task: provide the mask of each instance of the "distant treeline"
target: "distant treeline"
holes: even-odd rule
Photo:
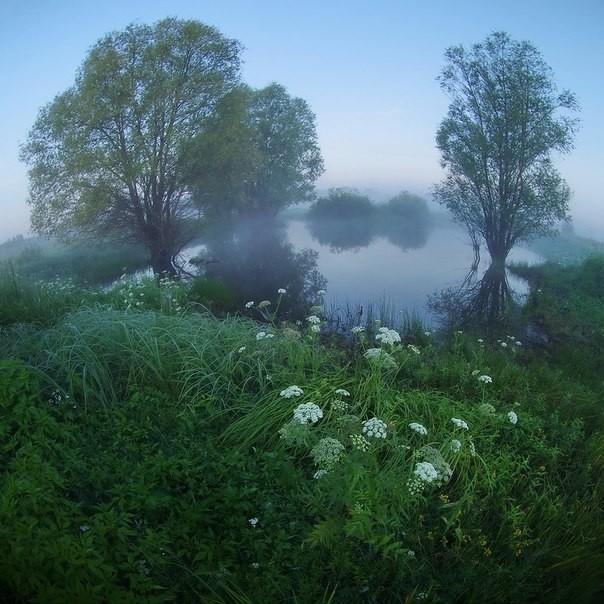
[[[433,224],[433,217],[425,200],[419,196],[404,191],[382,204],[376,204],[367,196],[355,190],[339,188],[330,190],[327,196],[319,198],[309,209],[307,216],[311,233],[320,243],[329,245],[336,250],[344,250],[368,246],[375,237],[381,236],[386,238],[392,243],[403,249],[419,248],[425,244],[430,230]]]

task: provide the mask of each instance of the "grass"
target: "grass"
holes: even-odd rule
[[[184,286],[167,282],[121,282],[112,291],[32,283],[13,272],[0,277],[0,473],[0,590],[9,601],[72,602],[394,602],[595,602],[603,595],[604,512],[602,508],[604,453],[601,404],[604,383],[589,374],[603,359],[596,345],[600,333],[601,259],[577,267],[517,268],[532,282],[532,300],[525,311],[527,324],[540,318],[548,345],[529,345],[526,332],[481,341],[479,332],[426,334],[410,321],[399,346],[385,346],[392,363],[367,360],[365,350],[378,345],[370,328],[347,341],[284,323],[262,324],[241,315],[219,319],[200,309]],[[313,425],[293,422],[293,411],[301,402],[319,405],[323,417]],[[363,432],[364,423],[375,416],[387,425],[387,438],[376,439]],[[429,461],[437,471],[434,483],[417,482],[416,466]],[[283,398],[280,392],[295,383],[305,391],[300,397]],[[583,355],[564,360],[572,344],[588,348]],[[426,437],[408,429],[412,421],[425,426]],[[450,418],[462,418],[470,429],[457,428]],[[492,377],[492,385],[477,380],[483,373]],[[517,425],[508,420],[510,410],[518,415]]]

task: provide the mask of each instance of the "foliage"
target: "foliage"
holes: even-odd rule
[[[497,602],[534,601],[591,603],[603,595],[602,556],[604,519],[602,509],[604,456],[601,406],[604,384],[581,373],[551,350],[547,358],[520,333],[493,340],[480,334],[411,332],[400,335],[385,326],[356,332],[347,348],[327,346],[320,317],[312,315],[302,328],[187,311],[188,288],[172,281],[124,282],[109,292],[71,291],[73,311],[40,328],[4,324],[0,348],[0,390],[0,589],[8,600],[55,602],[368,602]],[[549,266],[535,283],[545,300],[566,297],[572,288],[602,304],[602,261],[598,258],[578,269]],[[568,329],[569,344],[585,344],[582,333]],[[584,330],[592,316],[596,330],[600,315],[585,313]],[[588,352],[601,365],[603,347]],[[0,309],[9,300],[0,294]]]
[[[319,148],[314,115],[305,100],[289,95],[283,86],[273,83],[265,88],[254,90],[247,87],[239,87],[223,99],[205,130],[188,147],[189,158],[188,179],[192,182],[196,201],[209,214],[224,216],[234,213],[264,212],[270,215],[293,204],[313,198],[315,182],[323,171],[323,162]]]
[[[460,46],[449,48],[446,53],[447,64],[439,79],[443,89],[451,99],[447,116],[442,122],[437,134],[437,143],[447,175],[442,184],[436,188],[436,196],[474,236],[484,238],[492,258],[502,262],[516,242],[547,231],[558,221],[566,217],[570,191],[552,164],[552,152],[569,152],[578,121],[558,112],[577,110],[577,101],[569,91],[558,92],[550,70],[535,47],[527,42],[515,42],[506,33],[496,32],[468,50]]]
[[[239,44],[222,36],[216,29],[195,21],[164,19],[153,26],[131,25],[124,31],[107,34],[90,50],[77,75],[74,85],[41,110],[21,155],[30,167],[30,201],[32,205],[32,224],[39,233],[52,233],[90,229],[103,235],[117,231],[145,244],[150,252],[154,270],[173,272],[172,260],[188,238],[182,224],[193,216],[188,193],[182,177],[182,145],[202,129],[204,120],[212,111],[218,99],[238,82]]]

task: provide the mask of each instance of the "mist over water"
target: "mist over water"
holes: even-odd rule
[[[324,304],[327,311],[336,314],[385,302],[398,313],[414,313],[427,324],[433,324],[437,318],[428,305],[429,298],[445,289],[459,286],[464,280],[474,260],[473,251],[465,231],[452,223],[442,220],[390,226],[390,233],[385,233],[357,220],[342,220],[315,224],[302,218],[286,218],[277,220],[249,219],[215,227],[207,234],[204,242],[183,251],[182,258],[185,263],[196,257],[202,258],[200,272],[207,277],[223,281],[233,292],[233,299],[240,308],[246,300],[272,299],[278,287],[287,288],[292,314],[298,318],[304,307],[316,302],[318,289],[327,289]],[[531,250],[520,247],[513,249],[509,262],[539,263],[543,259]],[[511,290],[521,297],[527,290],[524,280],[508,275]],[[489,268],[488,255],[483,255],[476,275],[478,279]]]

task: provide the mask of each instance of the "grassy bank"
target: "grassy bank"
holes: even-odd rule
[[[0,278],[0,469],[0,591],[13,602],[303,602],[595,602],[602,593],[604,537],[602,508],[604,449],[601,427],[602,384],[565,363],[553,330],[556,305],[582,284],[577,303],[586,303],[589,279],[600,270],[588,264],[563,274],[550,267],[526,276],[535,284],[527,321],[543,310],[541,329],[549,335],[545,345],[531,346],[520,332],[485,341],[475,333],[397,335],[389,331],[358,331],[350,341],[330,341],[318,317],[299,325],[253,321],[253,314],[216,319],[190,300],[183,285],[123,282],[113,291],[83,290],[75,286],[32,284],[12,273]],[[599,325],[599,316],[577,305],[576,312]],[[590,294],[594,305],[603,293],[598,288]],[[567,330],[570,347],[575,330]]]

